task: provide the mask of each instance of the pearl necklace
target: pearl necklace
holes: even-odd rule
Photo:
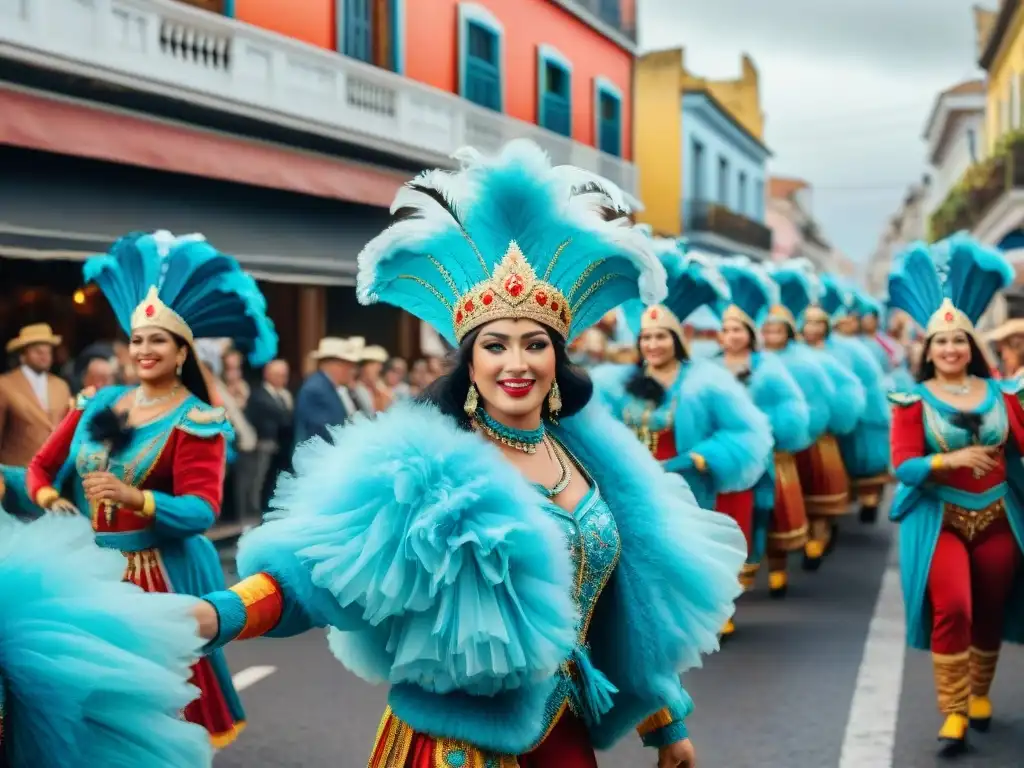
[[[137,387],[134,394],[134,403],[135,407],[146,408],[166,402],[172,399],[178,392],[180,384],[176,383],[169,393],[151,398],[144,395],[141,386]]]

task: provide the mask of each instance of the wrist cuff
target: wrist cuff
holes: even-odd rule
[[[207,653],[220,648],[236,638],[240,634],[246,623],[246,608],[240,597],[230,590],[221,590],[202,597],[213,606],[218,616],[218,632],[215,638],[209,642],[204,649]]]
[[[933,471],[941,470],[943,467],[943,455],[940,453],[936,453],[931,457],[930,464],[930,469]]]
[[[39,507],[46,509],[56,500],[60,497],[59,492],[51,486],[43,486],[36,494],[34,500]]]
[[[693,464],[697,471],[702,473],[706,471],[707,464],[705,458],[700,454],[691,452],[690,454]]]
[[[153,491],[142,491],[143,503],[140,514],[145,517],[154,517],[156,513],[156,503]]]
[[[677,720],[663,727],[657,729],[642,737],[642,742],[645,747],[660,748],[682,741],[688,738],[688,730],[684,720]]]

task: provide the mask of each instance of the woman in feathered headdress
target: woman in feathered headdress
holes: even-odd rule
[[[795,456],[803,492],[809,527],[808,540],[804,548],[803,568],[816,571],[833,545],[837,518],[848,513],[850,508],[849,479],[838,441],[855,432],[864,415],[867,399],[864,386],[851,370],[847,354],[830,343],[831,316],[822,306],[824,287],[819,277],[813,273],[809,263],[801,262],[790,266],[804,276],[804,281],[790,280],[779,285],[788,307],[793,311],[802,346],[809,351],[826,372],[835,389],[835,398],[830,404],[829,428],[806,450]]]
[[[927,245],[916,243],[897,260],[889,279],[890,304],[908,313],[926,331],[919,383],[910,391],[890,394],[894,409],[891,445],[892,463],[899,483],[889,516],[900,524],[900,563],[910,647],[932,651],[939,708],[945,719],[939,733],[943,754],[959,754],[965,750],[969,725],[987,731],[993,713],[989,694],[1002,640],[1024,642],[1024,592],[1021,566],[1024,537],[1024,512],[1020,500],[1024,485],[1021,454],[1024,443],[1024,412],[1019,401],[1021,381],[997,382],[991,376],[974,327],[996,293],[1012,283],[1013,271],[1002,255],[962,235],[955,235],[932,252]]]
[[[228,337],[250,354],[254,366],[268,362],[276,352],[277,337],[265,312],[266,304],[253,279],[199,235],[176,237],[163,230],[153,234],[132,233],[115,242],[108,254],[89,259],[84,266],[85,279],[99,286],[129,338],[129,351],[141,383],[135,387],[111,387],[80,395],[74,408],[35,457],[24,474],[27,494],[38,506],[55,513],[85,513],[91,521],[98,544],[123,552],[128,560],[125,578],[148,592],[200,595],[224,585],[219,557],[205,534],[220,513],[227,448],[232,432],[223,408],[212,406],[193,342],[205,337]],[[216,748],[230,744],[244,725],[244,714],[223,655],[217,652],[195,665],[193,679],[203,695],[184,710],[186,718],[206,727]]]
[[[635,300],[624,310],[637,335],[640,361],[636,366],[619,366],[595,371],[595,379],[611,409],[640,439],[667,470],[679,473],[685,478],[702,506],[724,512],[737,521],[748,542],[748,553],[755,551],[753,488],[764,473],[770,459],[772,442],[771,426],[740,382],[721,376],[721,369],[711,361],[692,358],[683,325],[697,308],[729,300],[729,286],[711,263],[695,255],[684,256],[685,245],[669,239],[654,239],[654,247],[669,277],[667,297],[661,303],[644,306]],[[731,620],[724,625],[723,636],[730,636],[736,628]],[[749,565],[743,571],[751,578],[757,567]]]
[[[859,505],[861,522],[874,523],[885,487],[890,481],[888,456],[884,446],[889,433],[890,413],[885,397],[887,389],[884,371],[860,335],[857,295],[853,287],[841,279],[826,275],[822,279],[824,290],[821,302],[831,316],[835,333],[831,335],[827,344],[850,368],[864,386],[866,396],[865,411],[856,430],[840,439],[840,447],[850,479],[852,491]]]
[[[173,595],[149,595],[122,581],[125,560],[119,553],[97,547],[88,524],[82,519],[50,515],[30,524],[21,523],[0,510],[0,764],[9,768],[39,768],[136,765],[151,768],[207,768],[212,763],[212,749],[205,729],[181,719],[180,712],[196,697],[197,690],[189,684],[190,665],[201,651],[191,614],[196,599]]]
[[[367,245],[359,259],[358,294],[364,303],[389,302],[432,324],[456,349],[452,368],[417,403],[399,404],[376,418],[333,430],[333,444],[317,438],[296,450],[295,477],[279,482],[271,516],[239,542],[240,585],[211,596],[199,623],[216,645],[241,637],[290,634],[328,625],[330,647],[342,663],[365,680],[390,683],[389,702],[369,766],[528,765],[538,768],[595,768],[594,748],[606,749],[636,727],[664,766],[690,766],[694,758],[683,720],[692,707],[677,676],[717,646],[717,630],[732,612],[743,551],[742,535],[730,520],[701,510],[683,484],[662,469],[623,427],[591,400],[592,381],[568,360],[565,345],[616,305],[639,295],[656,301],[663,296],[665,275],[648,242],[623,220],[607,221],[574,200],[581,196],[532,142],[512,142],[494,159],[465,154],[463,170],[427,172],[400,190],[393,206],[395,223]]]

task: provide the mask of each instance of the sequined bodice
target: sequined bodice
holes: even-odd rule
[[[968,418],[975,417],[979,422],[977,442],[973,430],[962,424],[954,423],[953,412],[940,408],[925,399],[923,406],[924,414],[925,433],[929,451],[933,453],[954,451],[975,444],[995,446],[1006,442],[1009,426],[1005,405],[1001,397],[991,398],[986,402],[987,408],[966,414]]]

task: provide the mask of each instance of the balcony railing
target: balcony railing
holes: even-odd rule
[[[770,252],[772,248],[772,230],[766,226],[732,210],[718,203],[702,200],[685,201],[683,216],[684,234],[688,232],[696,233],[701,232],[711,233],[751,247]]]
[[[934,240],[938,240],[962,230],[972,231],[1005,193],[1018,189],[1024,189],[1024,134],[1016,134],[1009,137],[992,157],[970,168],[955,186],[951,189],[946,198],[931,216],[929,235]]]
[[[536,126],[477,106],[461,98],[345,56],[168,0],[19,0],[13,3],[0,0],[0,60],[6,58],[126,88],[170,97],[432,164],[444,164],[455,150],[467,144],[488,152],[515,138],[530,138],[547,150],[556,164],[571,164],[601,174],[635,195],[638,183],[635,165]]]

